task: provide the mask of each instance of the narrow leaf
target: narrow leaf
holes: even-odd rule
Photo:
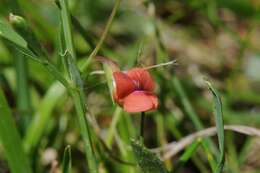
[[[28,159],[27,158],[23,149],[21,139],[20,137],[9,107],[6,100],[2,90],[0,87],[0,140],[4,150],[4,154],[7,160],[10,169],[12,173],[30,173],[32,172],[30,168]]]
[[[65,149],[63,157],[62,168],[62,172],[65,173],[70,173],[71,171],[71,147],[69,146],[68,145]]]
[[[67,2],[66,0],[59,0],[59,2],[61,9],[60,8],[61,16],[61,20],[62,30],[64,38],[66,49],[72,56],[72,58],[75,58],[74,48],[73,45],[73,41],[71,27],[71,20],[70,15],[68,11],[68,7]]]
[[[221,173],[223,169],[225,161],[224,144],[224,124],[223,119],[222,104],[221,99],[218,93],[215,89],[211,84],[210,82],[206,81],[207,85],[213,96],[214,106],[214,113],[216,124],[218,139],[219,147],[220,155],[219,153],[218,163],[216,169],[213,171],[216,173]]]

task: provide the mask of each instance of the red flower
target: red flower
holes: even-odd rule
[[[113,94],[114,99],[117,103],[123,107],[126,112],[143,112],[156,109],[158,106],[158,101],[156,95],[153,94],[154,88],[155,88],[155,84],[148,71],[142,68],[135,68],[130,70],[125,73],[119,71],[113,72],[113,76],[115,84],[115,89]]]

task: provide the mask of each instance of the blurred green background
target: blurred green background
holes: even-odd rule
[[[179,139],[202,128],[214,126],[214,117],[212,113],[212,99],[203,79],[209,79],[220,92],[223,104],[224,124],[241,124],[260,128],[260,0],[254,0],[130,0],[122,0],[116,14],[108,34],[98,54],[112,59],[118,63],[121,69],[126,70],[136,66],[142,67],[177,60],[177,64],[157,68],[150,70],[157,84],[156,90],[160,104],[159,109],[148,113],[145,126],[145,143],[148,148],[154,148]],[[12,114],[26,150],[33,172],[40,173],[51,172],[56,173],[62,170],[54,166],[56,162],[61,165],[64,149],[67,145],[71,145],[72,172],[87,172],[83,143],[81,138],[73,102],[65,90],[45,68],[37,62],[25,57],[1,38],[0,43],[0,85],[12,110]],[[100,172],[115,173],[137,173],[142,171],[136,166],[123,163],[110,155],[115,155],[128,162],[134,162],[134,157],[129,143],[131,138],[137,138],[138,134],[140,114],[127,114],[112,103],[104,75],[92,73],[103,69],[99,62],[92,61],[88,71],[88,76],[84,81],[84,92],[92,129],[98,135],[93,135],[93,141]],[[0,0],[0,20],[8,24],[10,13],[23,16],[47,53],[49,60],[62,70],[59,46],[60,20],[59,9],[53,0]],[[96,45],[103,32],[115,2],[111,0],[68,0],[69,11],[75,20],[72,25],[74,44],[78,65],[84,63]],[[243,173],[260,172],[260,140],[231,132],[226,132],[225,150],[226,156],[226,164],[223,172]],[[193,158],[184,164],[179,171],[184,173],[199,172],[211,172],[207,157],[201,146]],[[0,172],[5,173],[9,172],[7,161],[0,144]],[[179,154],[164,162],[167,168],[173,168],[180,155]],[[105,149],[98,138],[103,139],[109,149]]]

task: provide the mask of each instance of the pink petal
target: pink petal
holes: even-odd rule
[[[159,104],[158,101],[158,99],[156,95],[152,94],[148,94],[148,95],[150,98],[153,104],[153,109],[157,109]]]
[[[132,93],[125,98],[123,103],[123,107],[126,112],[143,112],[151,110],[157,108],[158,102],[156,97],[152,95],[145,93],[147,92],[140,91],[136,91]]]

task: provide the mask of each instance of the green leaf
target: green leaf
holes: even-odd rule
[[[27,48],[27,44],[25,40],[10,27],[12,26],[10,26],[5,22],[0,20],[0,36],[5,39],[21,47],[26,49]]]
[[[62,168],[62,172],[65,173],[70,173],[71,171],[71,147],[69,146],[68,145],[65,149],[63,157]]]
[[[143,172],[144,173],[168,173],[168,172],[165,167],[162,161],[153,153],[143,146],[140,142],[132,140],[131,143],[131,145],[133,149],[135,156],[138,162],[138,164],[141,168]]]
[[[206,81],[207,85],[213,96],[214,106],[214,113],[216,124],[218,139],[219,147],[220,155],[219,153],[218,163],[216,168],[214,171],[214,173],[221,173],[223,169],[225,161],[224,144],[224,124],[223,119],[222,104],[221,99],[218,93],[215,89],[211,84],[210,82]]]
[[[19,28],[17,25],[17,31],[20,33],[18,34],[7,24],[1,21],[0,22],[0,36],[5,39],[9,43],[28,57],[40,63],[45,66],[48,71],[53,74],[54,77],[58,80],[67,88],[71,87],[70,86],[69,84],[63,76],[59,71],[58,68],[47,59],[47,55],[45,53],[41,48],[40,44],[37,40],[34,34],[30,29],[25,26],[24,26],[26,21],[18,16],[15,17],[19,19],[19,22],[15,21],[15,25],[19,24]],[[23,35],[30,43],[30,47],[29,49],[27,43],[19,34]],[[9,31],[11,36],[9,36],[8,37]],[[21,28],[23,27],[26,27],[22,29]]]
[[[27,58],[20,52],[12,48],[9,50],[11,50],[14,58],[14,63],[16,74],[17,87],[16,88],[17,95],[16,99],[17,97],[16,105],[17,103],[17,108],[19,111],[20,112],[19,115],[21,118],[22,124],[21,122],[23,131],[26,129],[29,123],[30,117],[32,113],[32,110],[30,92],[29,83]]]
[[[2,89],[0,87],[0,140],[3,147],[5,157],[6,157],[9,167],[12,173],[30,173],[32,172],[29,165],[29,162],[22,147],[22,143],[17,129],[10,109],[3,93]]]

